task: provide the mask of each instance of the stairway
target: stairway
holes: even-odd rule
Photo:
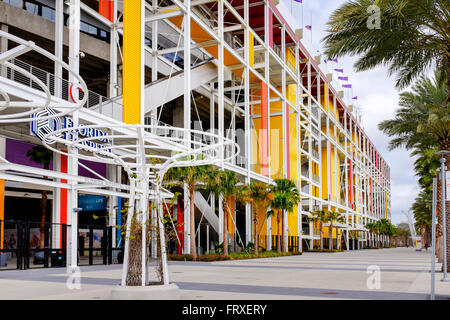
[[[152,111],[168,102],[184,95],[184,71],[182,70],[172,74],[171,76],[167,76],[151,83],[145,86],[145,113],[147,117],[151,111]],[[193,66],[191,70],[191,89],[193,90],[213,80],[217,77],[217,68],[215,64],[209,60]],[[118,96],[109,101],[91,108],[90,109],[111,117],[119,121],[123,121],[123,115],[122,96]]]
[[[194,201],[195,205],[202,213],[204,217],[216,232],[219,233],[219,218],[200,192],[196,191],[194,195]]]

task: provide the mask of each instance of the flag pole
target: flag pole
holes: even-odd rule
[[[304,28],[304,21],[303,6],[303,2],[301,5],[302,22],[302,28]]]

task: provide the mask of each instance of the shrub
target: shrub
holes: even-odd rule
[[[215,254],[205,254],[207,255],[202,255],[197,257],[197,261],[208,262],[214,261],[218,261],[229,260],[230,258],[223,255]]]
[[[316,248],[308,250],[308,252],[326,252],[330,253],[335,252],[342,252],[345,251],[341,248],[342,249],[335,249],[331,250],[327,249],[322,249],[322,250],[319,248]]]
[[[193,256],[189,254],[169,254],[168,256],[168,260],[179,261],[191,261],[193,260]]]
[[[228,257],[220,254],[213,254],[210,252],[207,254],[198,256],[196,261],[207,262],[217,261],[232,260],[250,259],[263,258],[269,258],[285,256],[301,255],[303,252],[283,252],[279,254],[275,251],[267,251],[261,252],[257,255],[251,253],[245,252],[240,252],[230,253]],[[183,255],[173,254],[168,256],[168,260],[179,261],[193,261],[192,255],[187,254]]]

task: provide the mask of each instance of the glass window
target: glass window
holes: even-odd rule
[[[27,11],[33,14],[38,15],[39,13],[39,6],[35,4],[27,2],[26,1],[25,6]]]
[[[82,21],[80,23],[80,30],[84,32],[89,33],[89,25]]]
[[[89,25],[89,33],[93,35],[97,35],[98,34],[98,30],[95,26]]]
[[[9,0],[9,4],[16,7],[23,8],[23,1],[21,0]],[[6,2],[8,2],[7,0]]]

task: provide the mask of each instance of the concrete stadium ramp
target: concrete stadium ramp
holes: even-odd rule
[[[194,201],[195,205],[202,213],[204,217],[216,232],[219,233],[219,219],[212,208],[199,191],[196,191],[194,195]]]

